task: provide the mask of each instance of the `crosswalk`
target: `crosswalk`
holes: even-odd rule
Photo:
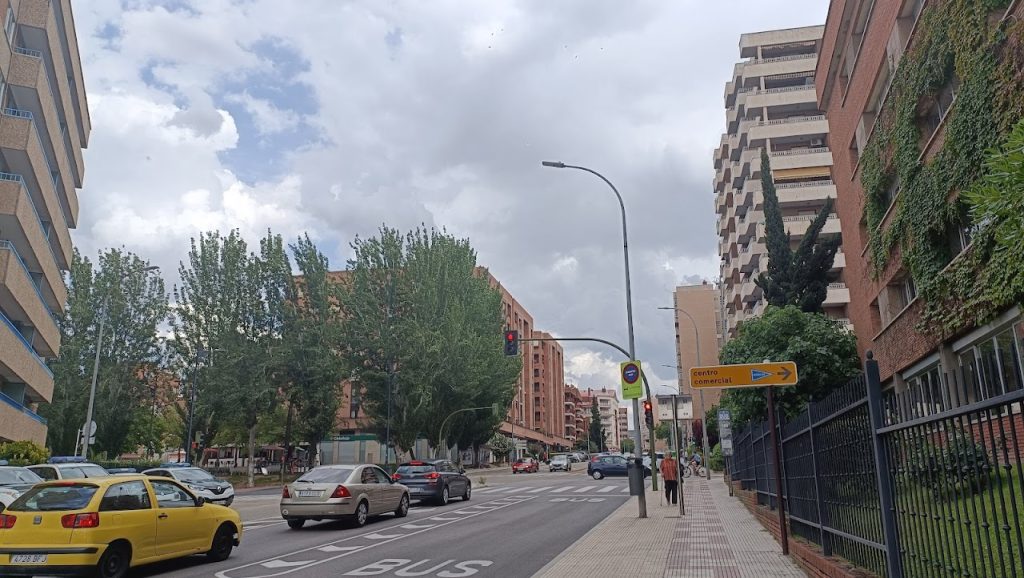
[[[630,491],[627,485],[594,485],[544,486],[537,487],[521,486],[499,486],[474,488],[474,494],[501,495],[530,495],[559,494],[597,494],[612,495],[625,494]]]

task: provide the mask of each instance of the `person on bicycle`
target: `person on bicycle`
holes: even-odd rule
[[[690,464],[691,469],[693,473],[699,475],[699,472],[701,464],[701,457],[699,453],[695,452],[691,457]]]

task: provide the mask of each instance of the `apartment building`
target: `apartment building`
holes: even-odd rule
[[[887,151],[908,146],[922,167],[937,162],[949,162],[948,127],[956,121],[961,71],[974,72],[962,62],[953,47],[949,77],[934,79],[934,94],[920,93],[916,118],[919,142],[898,141],[879,128],[879,118],[893,115],[896,98],[890,89],[922,41],[919,23],[932,11],[948,11],[950,2],[918,0],[833,0],[830,5],[817,72],[818,105],[829,115],[831,148],[838,151],[833,168],[839,200],[838,207],[849,258],[847,265],[853,301],[850,310],[862,355],[871,350],[878,361],[882,379],[900,391],[909,389],[939,400],[943,389],[968,392],[970,402],[1020,389],[1024,383],[1024,321],[1019,307],[1010,303],[986,314],[980,310],[987,305],[982,298],[968,320],[939,333],[922,331],[920,323],[927,304],[917,291],[918,282],[905,255],[906,248],[898,246],[876,268],[869,245],[873,228],[883,234],[891,230],[908,194],[916,188],[924,170],[902,173],[908,180],[901,183],[896,160],[886,167],[888,188],[883,195],[865,190],[863,162],[872,143]],[[1022,28],[1001,36],[993,28],[1024,19],[1024,5],[1019,0],[972,21],[959,21],[954,25],[980,28],[978,37],[994,43],[1015,34],[1018,47]],[[972,251],[971,223],[946,223],[948,244],[936,254],[944,266],[938,275],[948,275]],[[992,142],[955,143],[955,156],[979,153]],[[1017,53],[993,45],[984,51],[998,59],[1017,58],[1016,67],[1023,66]],[[951,185],[940,214],[954,214],[959,191]],[[870,220],[868,203],[875,199],[884,204],[881,219]],[[995,118],[1003,105],[995,105],[985,118]],[[993,319],[985,323],[975,323],[978,316]],[[949,35],[948,27],[936,33]],[[954,303],[942,303],[944,311]],[[981,277],[977,271],[967,277]]]
[[[617,409],[618,429],[620,441],[629,437],[629,429],[628,408],[620,406]]]
[[[602,388],[598,390],[589,388],[582,395],[583,401],[589,412],[593,399],[597,399],[602,428],[606,436],[606,442],[610,451],[620,451],[622,438],[626,431],[620,429],[619,410],[619,401],[616,389]]]
[[[91,126],[70,0],[0,0],[5,39],[0,42],[0,213],[0,441],[28,440],[41,444],[46,441],[47,422],[36,413],[39,404],[51,401],[55,379],[45,360],[59,355],[60,333],[54,314],[63,310],[68,295],[62,277],[72,258],[72,244],[69,230],[77,227],[78,215],[77,189],[82,186],[84,171],[82,149],[87,146]]]
[[[705,281],[699,285],[677,287],[673,295],[673,304],[675,316],[676,347],[677,351],[676,364],[679,391],[680,395],[691,396],[697,403],[700,398],[700,391],[692,388],[689,380],[691,367],[718,364],[719,344],[723,338],[724,322],[720,298],[721,293],[718,287]],[[703,392],[704,402],[708,409],[719,402],[721,389],[710,389]]]
[[[569,411],[565,404],[564,359],[562,346],[556,341],[538,341],[527,345],[533,345],[525,351],[532,349],[532,387],[530,391],[534,431],[565,441],[556,441],[557,446],[571,445],[571,440],[565,438],[565,420],[570,417],[575,421],[575,410]],[[532,337],[542,339],[551,339],[552,335],[545,332],[535,331]]]
[[[715,178],[714,183],[723,289],[726,314],[727,337],[734,337],[740,323],[762,313],[766,304],[764,297],[754,281],[766,268],[768,255],[765,234],[764,200],[761,183],[761,152],[767,149],[785,227],[795,248],[828,198],[836,198],[836,188],[830,173],[834,155],[828,144],[829,122],[819,109],[815,89],[815,66],[824,26],[814,26],[743,34],[739,42],[741,62],[735,65],[732,78],[725,86],[727,128],[714,155]],[[848,321],[847,308],[851,298],[843,279],[846,255],[841,251],[836,257],[824,309],[828,315]],[[840,235],[842,230],[837,214],[826,221],[821,235]]]
[[[587,440],[589,433],[589,407],[584,404],[582,394],[577,386],[570,384],[566,384],[564,390],[564,405],[565,411],[564,436],[569,442],[576,443]]]

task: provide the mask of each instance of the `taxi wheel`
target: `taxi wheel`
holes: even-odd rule
[[[234,531],[230,526],[225,524],[219,528],[213,539],[211,548],[207,553],[207,558],[213,562],[220,562],[228,559],[233,549],[234,535]]]
[[[131,556],[130,548],[123,544],[116,543],[109,546],[106,550],[98,563],[96,575],[100,578],[122,578],[127,575],[130,566]]]

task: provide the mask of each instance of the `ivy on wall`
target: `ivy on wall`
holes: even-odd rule
[[[933,0],[927,4],[918,21],[913,46],[902,56],[874,133],[861,156],[861,181],[865,196],[865,212],[869,233],[869,255],[876,278],[889,266],[895,248],[900,247],[903,264],[912,276],[926,305],[921,328],[944,335],[983,321],[1024,297],[1022,283],[991,285],[1000,277],[1024,270],[1024,255],[1004,255],[1002,261],[993,261],[984,232],[952,266],[946,267],[954,257],[950,248],[949,231],[969,226],[967,206],[956,194],[966,189],[982,175],[987,149],[1000,145],[1014,123],[1021,117],[1024,97],[1024,24],[1010,20],[1000,25],[1000,18],[1010,0]],[[957,87],[955,102],[944,121],[944,143],[928,163],[921,157],[924,144],[919,118],[934,105],[941,90],[956,81]],[[879,227],[889,208],[888,192],[896,179],[900,186],[888,225]]]

